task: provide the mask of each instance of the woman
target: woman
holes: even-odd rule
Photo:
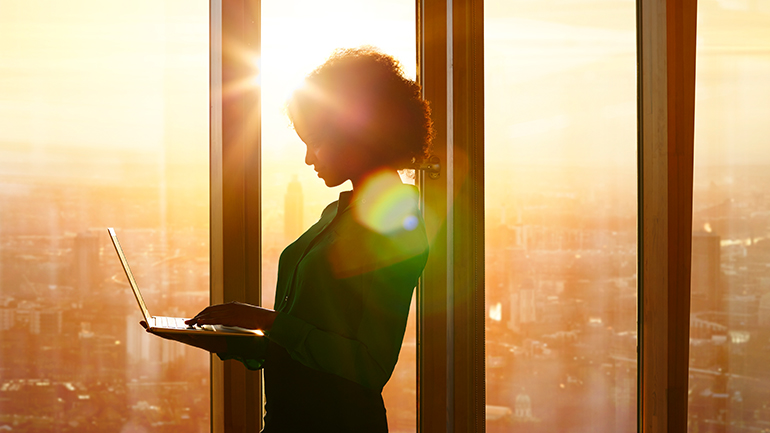
[[[387,432],[387,421],[381,393],[396,364],[404,334],[412,293],[427,260],[428,245],[422,218],[417,207],[417,189],[402,183],[397,171],[426,155],[432,136],[428,104],[421,99],[419,85],[405,78],[396,60],[371,48],[340,50],[307,77],[303,86],[291,96],[287,110],[296,132],[307,147],[305,159],[330,188],[351,180],[354,190],[345,192],[324,210],[319,221],[284,250],[280,258],[274,310],[238,303],[209,306],[187,322],[191,325],[218,324],[263,330],[265,337],[229,337],[226,342],[209,340],[184,341],[217,353],[223,359],[237,359],[251,369],[264,368],[266,403],[265,432]]]

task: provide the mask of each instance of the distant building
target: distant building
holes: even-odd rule
[[[521,326],[527,324],[536,322],[535,284],[532,279],[528,278],[518,287],[511,287],[510,292],[510,318],[508,322],[508,328],[517,332],[521,330]]]
[[[516,424],[524,423],[528,424],[535,423],[539,423],[541,420],[533,416],[532,403],[531,398],[527,394],[522,392],[521,394],[518,394],[515,400],[513,422]]]
[[[151,360],[160,361],[161,357],[161,352],[160,345],[161,339],[149,334],[137,324],[143,318],[139,312],[134,312],[126,316],[126,328],[125,347],[127,360],[131,363],[147,362]]]
[[[101,272],[99,248],[99,240],[97,234],[92,231],[78,233],[74,240],[74,255],[73,266],[76,291],[83,297],[89,297],[95,293],[99,285]]]
[[[62,333],[63,325],[63,316],[61,310],[47,310],[43,309],[37,304],[22,304],[14,310],[8,309],[0,309],[0,330],[8,330],[15,326],[21,326],[27,328],[31,334],[56,335]]]
[[[532,406],[530,397],[526,394],[521,393],[516,397],[515,406],[515,417],[521,419],[528,419],[532,418]]]
[[[137,311],[126,316],[125,355],[129,363],[169,364],[181,359],[193,359],[192,354],[197,353],[197,350],[189,346],[172,341],[166,340],[147,333],[138,323],[143,318]],[[168,312],[169,316],[176,317],[186,317],[178,308],[171,308]],[[197,356],[196,361],[201,359]]]
[[[770,291],[761,296],[759,304],[759,326],[765,326],[770,325]]]
[[[303,214],[304,210],[303,203],[304,202],[301,184],[295,174],[291,182],[289,182],[285,196],[284,207],[284,234],[286,242],[292,242],[300,236],[303,231]]]
[[[30,331],[32,334],[53,335],[62,334],[63,315],[61,310],[50,311],[44,310],[42,311],[33,311],[30,317]]]
[[[16,317],[14,309],[10,308],[2,308],[0,311],[0,331],[4,331],[12,328],[15,324]]]
[[[709,232],[701,231],[692,233],[692,253],[691,286],[692,312],[707,311],[720,312],[724,310],[721,280],[720,236]]]

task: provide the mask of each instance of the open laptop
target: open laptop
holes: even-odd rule
[[[148,325],[148,331],[158,334],[167,333],[184,333],[229,336],[246,336],[265,335],[259,330],[252,330],[243,328],[220,325],[206,325],[193,327],[185,324],[185,318],[155,316],[151,316],[146,306],[124,254],[115,232],[113,228],[108,228],[109,235],[136,299],[145,321]]]

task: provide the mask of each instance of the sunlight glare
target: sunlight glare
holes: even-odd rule
[[[415,206],[417,199],[410,189],[394,187],[389,181],[387,172],[376,172],[365,180],[361,186],[359,196],[361,204],[354,208],[356,219],[363,225],[374,231],[384,234],[392,233],[398,230],[405,230],[410,231],[417,227],[417,220],[416,216],[419,212]]]
[[[263,125],[275,125],[276,129],[270,132],[271,136],[263,141],[263,150],[276,156],[281,155],[289,160],[303,161],[301,156],[296,156],[286,147],[286,142],[298,142],[285,112],[286,102],[293,92],[304,83],[304,79],[317,67],[325,62],[335,49],[372,45],[400,60],[407,76],[414,78],[416,74],[413,17],[383,14],[383,5],[379,2],[369,3],[353,2],[349,0],[331,0],[320,5],[315,2],[293,1],[289,3],[267,3],[263,5],[263,15],[262,32],[262,44],[260,76],[265,85],[262,89],[262,105]],[[381,16],[376,20],[362,20],[361,16]],[[297,146],[295,150],[299,153],[303,147]]]
[[[498,321],[498,322],[502,320],[502,304],[503,303],[499,302],[491,307],[490,306],[489,314],[491,320]]]
[[[261,57],[257,56],[252,59],[251,64],[254,71],[251,80],[251,84],[257,88],[261,87],[262,74],[261,73]]]

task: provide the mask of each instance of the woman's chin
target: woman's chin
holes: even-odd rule
[[[317,173],[317,177],[324,181],[326,186],[332,188],[340,185],[349,179],[348,178],[334,174],[329,172],[322,171]]]
[[[322,178],[324,181],[326,185],[326,186],[331,188],[336,187],[342,184],[346,180],[342,180],[328,179]]]

